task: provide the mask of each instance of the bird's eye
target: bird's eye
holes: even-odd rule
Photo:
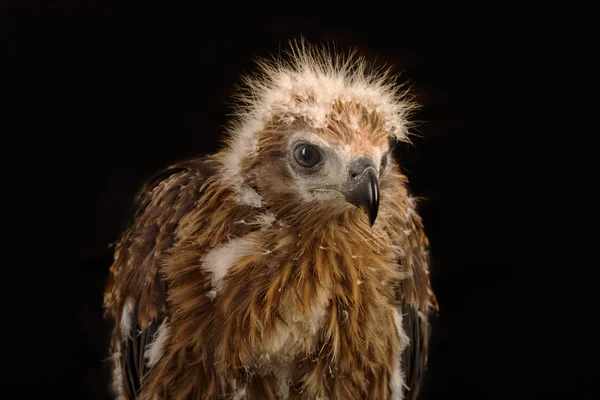
[[[295,148],[294,153],[294,157],[297,162],[302,166],[306,168],[311,168],[318,164],[321,159],[321,155],[319,150],[314,146],[307,144],[300,144]]]

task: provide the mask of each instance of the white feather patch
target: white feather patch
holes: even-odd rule
[[[265,213],[257,215],[256,219],[262,228],[267,228],[272,226],[275,221],[275,215],[271,213]]]
[[[236,391],[233,396],[233,400],[242,400],[246,395],[246,389],[244,388],[237,390]]]
[[[293,383],[292,380],[292,371],[290,366],[286,365],[282,365],[274,371],[274,374],[277,379],[277,393],[281,399],[289,399],[289,394],[290,388]]]
[[[213,249],[204,255],[201,260],[203,269],[212,274],[212,284],[217,293],[220,288],[220,283],[232,265],[245,256],[258,252],[256,244],[251,238],[244,237],[234,239],[222,246]]]
[[[147,360],[148,367],[153,367],[160,359],[164,352],[164,348],[167,338],[169,332],[169,328],[167,325],[167,319],[165,319],[160,326],[157,331],[154,338],[153,342],[146,346],[146,349],[144,355]]]
[[[248,121],[243,124],[239,124],[235,130],[237,133],[231,136],[243,138],[246,140],[234,140],[230,141],[229,147],[221,160],[222,166],[221,172],[224,183],[232,186],[235,190],[238,196],[238,201],[244,201],[244,194],[242,193],[243,185],[243,180],[240,168],[241,163],[244,158],[257,155],[258,139],[254,134],[260,131],[263,127],[262,121]]]
[[[260,208],[262,205],[262,199],[258,193],[254,189],[247,187],[240,187],[238,190],[238,203],[241,204],[250,206],[256,208]]]
[[[113,393],[117,396],[119,396],[119,394],[122,389],[122,375],[120,366],[117,366],[113,368],[112,373],[112,380],[113,378],[112,387]]]
[[[111,388],[116,400],[125,400],[124,394],[123,383],[123,376],[120,359],[121,355],[120,348],[120,344],[117,343],[114,351],[112,355],[113,362],[112,377]]]
[[[113,375],[113,382],[112,386],[113,392],[116,395],[115,400],[125,400],[125,398],[123,394],[123,379],[122,370],[119,363],[119,365],[114,368],[112,373]]]
[[[401,310],[397,309],[394,312],[394,319],[399,337],[400,343],[397,349],[395,367],[392,373],[389,385],[391,393],[391,400],[404,400],[404,387],[405,389],[404,372],[401,368],[401,364],[402,354],[406,346],[409,345],[409,338],[406,334],[403,328],[402,321],[403,317],[402,316]]]
[[[123,307],[121,315],[120,327],[122,335],[127,338],[131,338],[131,335],[133,319],[134,304],[132,299],[127,299]]]

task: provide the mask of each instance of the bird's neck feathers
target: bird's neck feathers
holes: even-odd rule
[[[211,167],[216,173],[207,180],[202,188],[203,195],[195,211],[187,217],[190,223],[182,225],[182,235],[186,226],[197,226],[197,221],[203,221],[203,232],[210,232],[207,236],[207,244],[214,246],[220,245],[232,238],[241,237],[254,231],[269,232],[266,237],[274,235],[291,235],[308,247],[322,246],[342,241],[373,245],[375,252],[379,252],[381,246],[398,239],[391,227],[404,225],[409,201],[405,185],[406,179],[395,162],[391,163],[389,174],[381,180],[381,193],[380,216],[371,227],[367,215],[357,208],[342,200],[338,207],[332,207],[329,202],[304,201],[294,192],[289,190],[281,180],[269,179],[268,174],[281,175],[284,168],[281,164],[267,165],[264,169],[258,169],[258,174],[268,177],[264,181],[270,183],[268,192],[256,182],[256,175],[241,175],[238,180],[231,180],[227,174],[223,173],[223,164],[227,157],[228,153],[219,153],[210,159]],[[246,160],[240,167],[252,169],[251,161]]]

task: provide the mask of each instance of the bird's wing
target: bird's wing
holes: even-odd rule
[[[180,219],[194,207],[201,195],[201,187],[206,175],[204,162],[201,158],[173,165],[152,177],[137,195],[135,216],[123,233],[120,240],[116,246],[114,263],[111,267],[104,296],[106,315],[112,316],[116,322],[112,341],[114,376],[117,393],[129,399],[133,399],[139,391],[141,379],[148,370],[147,360],[144,354],[147,346],[155,339],[159,326],[168,315],[168,311],[165,296],[167,286],[160,273],[160,263],[165,253],[177,242],[176,231]]]
[[[404,229],[407,233],[405,252],[400,261],[404,271],[408,271],[409,275],[407,279],[402,280],[398,288],[397,295],[403,316],[403,327],[411,342],[405,349],[402,358],[402,369],[405,375],[405,383],[408,388],[405,395],[405,400],[413,400],[418,397],[428,357],[428,344],[430,331],[429,326],[429,316],[431,308],[437,309],[437,303],[430,285],[429,275],[428,240],[425,234],[421,218],[414,210],[410,208]]]

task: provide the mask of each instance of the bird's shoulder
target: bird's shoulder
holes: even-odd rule
[[[155,318],[164,307],[164,285],[159,275],[159,263],[163,256],[178,241],[177,230],[183,217],[193,209],[201,197],[201,189],[205,181],[215,174],[216,163],[209,156],[180,162],[159,171],[149,178],[135,196],[133,216],[124,230],[115,246],[114,256],[105,290],[104,300],[106,311],[118,319],[127,300],[135,302],[138,320],[143,325]]]

